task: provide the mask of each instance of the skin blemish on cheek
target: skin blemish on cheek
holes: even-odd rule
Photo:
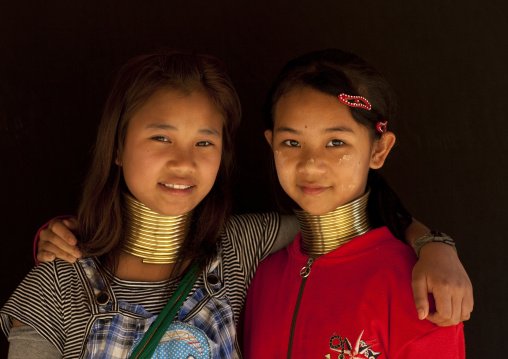
[[[349,161],[351,159],[351,155],[344,155],[342,159],[346,161]]]

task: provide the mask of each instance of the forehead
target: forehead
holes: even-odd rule
[[[274,127],[303,124],[316,126],[323,125],[339,125],[345,122],[349,123],[353,126],[358,126],[351,113],[349,107],[340,102],[337,97],[307,87],[293,89],[281,97],[275,106],[274,117]]]
[[[198,113],[215,117],[219,116],[222,117],[222,113],[215,104],[204,89],[197,88],[197,89],[190,91],[185,91],[169,87],[165,87],[157,90],[144,101],[134,113],[133,116],[140,112],[147,113],[182,113],[180,112]]]

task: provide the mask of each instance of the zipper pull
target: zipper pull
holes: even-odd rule
[[[315,260],[315,258],[309,256],[308,259],[307,263],[300,271],[300,276],[303,278],[307,278],[309,275],[311,271],[311,267]]]

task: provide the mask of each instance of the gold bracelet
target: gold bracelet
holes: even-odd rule
[[[418,258],[419,258],[422,247],[426,244],[432,242],[438,242],[450,245],[457,253],[456,245],[452,238],[446,234],[441,232],[435,231],[431,231],[418,238],[413,241],[413,247]]]

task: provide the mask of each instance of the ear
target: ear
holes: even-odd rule
[[[120,151],[121,150],[117,149],[115,159],[115,164],[118,166],[122,166],[122,163]]]
[[[272,146],[272,141],[273,135],[273,131],[269,129],[268,129],[266,130],[265,130],[264,134],[267,141],[270,146],[271,148]]]
[[[396,140],[396,137],[394,133],[389,131],[387,131],[382,134],[381,138],[375,141],[373,146],[370,163],[370,168],[374,169],[378,169],[382,167],[390,151],[394,145]]]

